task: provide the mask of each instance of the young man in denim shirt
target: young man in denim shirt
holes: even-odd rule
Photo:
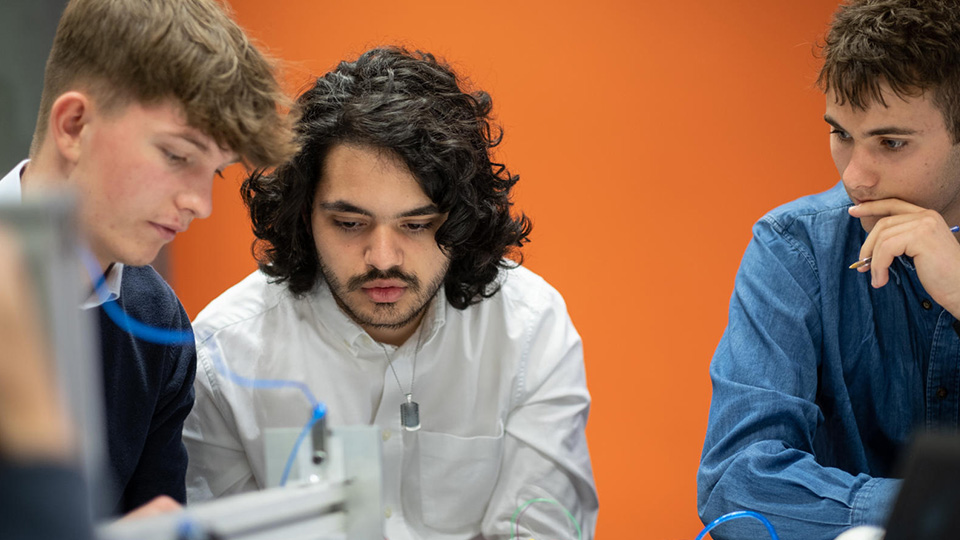
[[[852,526],[883,523],[901,482],[889,476],[913,433],[926,429],[957,429],[960,392],[960,244],[951,230],[960,220],[960,4],[946,0],[859,0],[840,6],[823,45],[824,64],[818,81],[826,96],[825,122],[830,126],[831,152],[842,182],[829,191],[790,202],[763,217],[757,224],[738,273],[730,307],[728,326],[712,361],[713,401],[698,477],[698,510],[705,523],[733,510],[754,510],[769,518],[782,538],[831,539]],[[745,538],[763,534],[757,524],[738,520],[717,529],[714,538]],[[848,267],[869,258],[859,269]]]

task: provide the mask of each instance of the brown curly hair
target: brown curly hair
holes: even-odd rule
[[[960,4],[955,0],[859,0],[840,5],[819,51],[824,61],[816,83],[825,92],[834,91],[839,105],[847,103],[864,110],[872,103],[886,104],[880,91],[885,83],[899,97],[915,97],[931,90],[934,104],[941,112],[955,143],[960,142]]]

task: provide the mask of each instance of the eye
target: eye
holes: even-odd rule
[[[422,233],[428,231],[432,229],[434,225],[434,221],[429,221],[427,222],[410,222],[403,224],[403,227],[407,229],[411,233]]]
[[[187,163],[187,157],[173,153],[165,149],[161,149],[168,162],[177,165],[181,165]]]
[[[850,135],[846,132],[842,130],[834,128],[830,132],[831,135],[835,135],[841,142],[847,142],[851,139]]]
[[[334,225],[338,228],[345,231],[354,231],[358,230],[362,227],[362,223],[355,221],[333,220]]]
[[[895,139],[883,139],[881,142],[882,145],[889,150],[894,151],[900,150],[907,145],[907,141]]]

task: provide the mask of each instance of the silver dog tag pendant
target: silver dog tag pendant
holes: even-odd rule
[[[415,431],[419,430],[421,426],[419,412],[419,407],[418,403],[412,400],[412,394],[406,394],[406,402],[402,403],[400,407],[401,423],[403,427],[406,431]]]

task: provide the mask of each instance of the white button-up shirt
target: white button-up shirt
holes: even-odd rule
[[[510,538],[513,512],[534,498],[557,500],[580,524],[585,540],[593,537],[598,505],[585,434],[590,398],[586,386],[581,342],[559,294],[540,277],[521,267],[501,272],[499,293],[461,311],[449,306],[441,289],[423,320],[420,331],[400,347],[382,346],[340,310],[325,284],[297,299],[283,285],[271,284],[266,276],[256,271],[210,304],[194,321],[198,344],[196,404],[184,427],[184,439],[189,452],[188,499],[194,501],[266,487],[263,429],[274,427],[303,427],[311,413],[308,401],[296,390],[249,389],[232,384],[214,365],[212,357],[222,358],[234,373],[245,378],[302,380],[328,408],[328,426],[374,424],[382,428],[383,496],[386,535],[389,540],[420,539],[455,540]],[[539,538],[577,538],[575,529],[561,507],[544,503],[527,505],[518,519],[519,534]],[[412,398],[419,403],[422,428],[414,433],[401,430],[399,407],[413,379]],[[391,357],[397,376],[388,368],[387,357]]]

